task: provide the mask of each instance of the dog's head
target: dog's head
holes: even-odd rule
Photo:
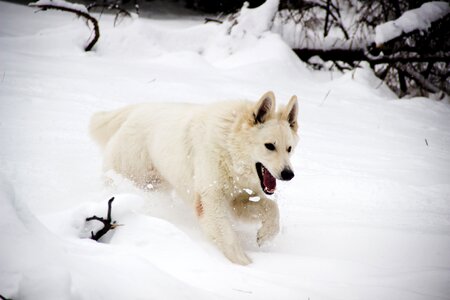
[[[249,147],[248,149],[253,165],[253,174],[252,185],[259,184],[263,192],[270,195],[274,193],[276,188],[276,180],[290,180],[295,176],[290,162],[290,158],[297,144],[298,139],[297,132],[298,127],[297,122],[298,107],[297,96],[292,96],[288,104],[276,111],[275,106],[275,98],[273,92],[266,92],[253,108],[252,114],[248,129],[250,134],[247,141]]]

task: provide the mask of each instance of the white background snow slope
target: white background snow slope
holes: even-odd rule
[[[178,16],[154,14],[150,19],[126,20],[114,29],[112,16],[101,16],[101,37],[93,52],[85,53],[82,48],[90,33],[82,21],[69,14],[51,11],[35,13],[33,8],[0,2],[0,295],[14,299],[407,299],[450,299],[450,107],[447,101],[438,102],[423,98],[399,100],[366,68],[342,75],[308,71],[277,35],[268,33],[257,36],[227,37],[219,24],[204,24],[202,19],[189,14]],[[254,264],[244,267],[231,264],[201,233],[192,210],[175,195],[143,192],[116,175],[114,188],[103,186],[100,152],[87,133],[88,120],[94,112],[116,108],[130,103],[158,101],[204,103],[230,99],[256,99],[267,90],[274,90],[279,103],[285,103],[293,93],[300,99],[300,143],[293,157],[296,176],[290,183],[280,183],[277,195],[281,216],[282,233],[269,245],[258,249],[255,239],[256,227],[235,223],[242,241]],[[107,200],[116,195],[112,216],[122,225],[100,243],[88,239],[89,229],[84,223],[86,216],[106,214]]]

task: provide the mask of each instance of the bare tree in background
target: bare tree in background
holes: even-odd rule
[[[298,36],[301,40],[292,47],[296,54],[303,60],[315,68],[321,69],[325,68],[343,70],[352,69],[358,66],[363,61],[368,62],[378,77],[386,82],[390,88],[400,96],[407,94],[418,95],[428,95],[429,93],[450,94],[450,82],[449,78],[450,62],[450,13],[443,17],[433,22],[428,30],[424,31],[415,30],[408,33],[404,33],[393,39],[378,45],[373,42],[373,34],[377,26],[400,17],[407,11],[419,7],[428,1],[418,1],[398,0],[388,1],[378,0],[372,1],[342,0],[288,1],[280,1],[280,7],[277,17],[282,22],[295,22],[299,29]],[[334,40],[329,38],[331,30],[338,38]],[[349,20],[349,16],[344,16],[344,12],[351,12],[353,19]]]

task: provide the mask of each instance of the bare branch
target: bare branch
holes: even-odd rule
[[[118,20],[121,15],[125,17],[131,17],[131,13],[122,7],[117,3],[110,4],[104,3],[100,4],[96,2],[93,2],[87,6],[87,10],[90,11],[96,8],[100,8],[110,10],[115,10],[117,11],[115,15],[114,22],[114,26],[116,26]]]
[[[413,53],[398,53],[391,55],[384,55],[374,56],[362,49],[339,49],[341,48],[328,49],[298,48],[293,50],[301,59],[305,61],[314,56],[318,56],[325,61],[341,61],[350,64],[359,61],[366,61],[373,65],[391,63],[400,63],[404,64],[414,62],[428,62],[432,63],[437,62],[450,62],[450,53],[441,53],[421,55]]]
[[[211,22],[215,22],[221,24],[224,22],[222,21],[221,20],[208,17],[205,17],[205,23]]]
[[[94,37],[93,38],[85,48],[84,50],[86,51],[90,51],[98,40],[100,36],[99,26],[98,25],[98,21],[88,13],[69,7],[60,6],[56,4],[45,4],[33,3],[29,3],[29,6],[39,8],[44,11],[48,9],[52,9],[57,10],[73,13],[80,17],[81,17],[85,18],[87,22],[91,22],[93,26],[94,33]]]
[[[396,67],[400,70],[407,76],[412,79],[415,80],[418,85],[433,93],[437,93],[440,92],[440,89],[431,83],[423,76],[418,72],[414,70],[411,66],[408,65],[396,64]]]
[[[107,217],[106,219],[99,217],[95,215],[91,217],[86,218],[86,221],[90,221],[94,220],[98,221],[102,223],[104,227],[97,232],[98,233],[91,232],[91,239],[98,241],[98,240],[110,230],[114,229],[118,226],[121,226],[118,224],[116,224],[116,221],[112,221],[111,214],[112,207],[112,203],[114,199],[114,197],[112,197],[108,202],[108,206]]]
[[[329,29],[328,27],[330,14],[330,4],[331,0],[327,0],[326,8],[326,12],[324,28],[324,37],[326,37],[328,35]]]

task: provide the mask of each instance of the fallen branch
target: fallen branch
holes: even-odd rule
[[[91,22],[93,27],[94,32],[94,36],[87,46],[85,47],[84,51],[90,51],[98,40],[100,36],[99,26],[98,25],[98,21],[92,16],[88,12],[85,6],[78,4],[74,4],[63,1],[50,1],[52,0],[42,1],[42,0],[37,2],[27,4],[30,6],[39,8],[43,11],[50,9],[58,10],[73,13],[80,17],[85,18],[87,22]]]
[[[395,66],[400,70],[403,71],[404,74],[410,78],[416,81],[417,84],[430,92],[435,93],[437,93],[441,91],[441,90],[430,82],[423,76],[418,72],[414,70],[411,66],[407,65],[401,65],[399,64]],[[448,93],[450,92],[450,91],[446,90],[443,90]]]
[[[324,61],[341,61],[351,65],[359,61],[366,61],[372,65],[390,63],[399,63],[403,64],[415,62],[428,62],[432,63],[437,62],[450,62],[450,53],[441,53],[421,55],[413,53],[398,53],[391,55],[381,55],[375,56],[371,54],[363,49],[341,49],[337,48],[333,49],[322,49],[300,48],[292,49],[302,61],[308,61],[311,57],[316,56],[320,57]]]
[[[111,216],[111,208],[114,197],[113,197],[108,201],[108,205],[107,218],[105,219],[101,217],[98,217],[95,215],[86,219],[86,221],[90,221],[95,220],[99,221],[103,223],[104,227],[94,234],[92,230],[91,232],[91,239],[98,241],[98,240],[110,230],[114,229],[118,226],[122,226],[118,224],[116,224],[116,221],[112,221]]]
[[[308,63],[310,58],[317,55],[322,61],[332,61],[334,67],[343,72],[347,68],[338,62],[341,62],[349,66],[354,67],[360,62],[364,61],[370,64],[373,69],[377,65],[387,65],[383,72],[377,74],[384,81],[390,70],[394,69],[397,70],[397,80],[401,95],[407,92],[408,86],[405,76],[413,81],[424,90],[429,92],[436,93],[442,91],[450,95],[450,90],[446,84],[436,85],[436,83],[431,81],[420,72],[415,70],[412,65],[414,63],[429,63],[429,70],[435,63],[450,63],[450,52],[446,51],[430,54],[421,54],[411,49],[405,51],[393,52],[387,55],[380,52],[376,55],[372,54],[377,52],[377,48],[371,48],[370,50],[358,49],[293,49],[299,58]],[[425,72],[423,73],[428,74],[432,71]],[[443,78],[446,78],[444,73]]]

